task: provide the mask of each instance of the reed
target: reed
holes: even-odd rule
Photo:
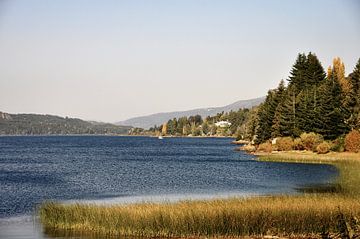
[[[227,237],[277,235],[281,236],[304,235],[327,235],[327,233],[359,233],[360,205],[359,197],[360,193],[360,162],[356,160],[327,159],[339,168],[340,174],[338,180],[341,190],[336,193],[326,194],[306,194],[286,196],[287,195],[246,198],[239,198],[205,201],[186,201],[174,203],[146,203],[127,205],[114,205],[110,206],[75,204],[45,203],[39,209],[40,219],[46,230],[61,230],[78,234],[84,234],[114,236],[165,237]],[[260,156],[260,160],[277,161],[291,160],[291,156],[283,154],[283,158],[273,158],[266,156]],[[306,158],[307,162],[317,159]]]
[[[46,227],[51,228],[70,230],[76,232],[85,232],[104,235],[124,236],[159,237],[230,236],[228,237],[247,235],[303,235],[318,234],[326,232],[337,232],[339,228],[339,217],[344,217],[348,222],[360,217],[360,201],[355,198],[351,198],[338,195],[303,195],[301,196],[282,196],[260,197],[244,199],[234,199],[207,201],[189,201],[170,204],[153,204],[149,203],[123,206],[102,206],[77,204],[73,205],[65,205],[53,203],[45,203],[40,210],[41,220]]]

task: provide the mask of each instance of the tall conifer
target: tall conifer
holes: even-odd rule
[[[351,128],[354,129],[360,129],[360,57],[352,73],[348,76],[351,86],[351,103],[352,103],[350,107],[350,116],[348,121]]]
[[[330,78],[326,80],[320,88],[321,98],[320,96],[319,115],[319,119],[322,123],[321,127],[318,131],[327,139],[334,139],[343,134],[347,132],[348,128],[345,122],[344,108],[342,104],[342,100],[343,96],[341,86],[339,81],[337,78],[337,74],[333,71]]]

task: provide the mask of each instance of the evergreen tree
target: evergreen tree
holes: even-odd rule
[[[202,126],[201,129],[202,129],[202,133],[206,135],[209,133],[210,129],[208,124],[207,121],[204,121],[201,126]]]
[[[359,58],[357,63],[353,71],[350,75],[350,80],[352,87],[353,92],[359,96],[360,96],[360,58]]]
[[[316,55],[310,52],[307,57],[305,67],[305,75],[304,80],[305,78],[305,84],[303,88],[313,89],[313,86],[319,86],[325,78],[326,76],[325,72],[321,64]]]
[[[351,85],[351,103],[349,107],[350,114],[348,122],[351,129],[360,129],[360,57],[353,71],[349,76],[349,81]]]
[[[258,113],[259,121],[259,127],[257,132],[256,133],[257,137],[256,138],[256,143],[260,143],[265,141],[266,140],[271,138],[271,131],[272,123],[274,116],[274,112],[275,110],[273,105],[274,105],[273,101],[274,101],[275,94],[273,91],[269,91],[266,98],[264,103],[261,105]]]
[[[189,124],[188,121],[187,117],[180,117],[178,120],[177,125],[176,132],[181,135],[182,135],[186,134],[184,132],[184,127]]]
[[[319,132],[323,135],[325,139],[334,139],[348,131],[348,127],[345,123],[345,119],[344,108],[342,104],[342,100],[343,96],[341,86],[339,81],[337,78],[337,74],[333,71],[330,78],[326,80],[319,90],[321,95],[319,103],[319,112],[318,116],[321,123],[321,127],[319,128]]]
[[[177,121],[175,117],[173,120],[168,120],[167,125],[167,134],[171,135],[175,135],[176,133],[176,129]]]
[[[291,73],[290,71],[290,76],[288,80],[289,82],[289,86],[292,86],[295,92],[295,94],[297,94],[304,88],[306,84],[304,84],[306,78],[307,72],[306,73],[307,63],[307,58],[305,54],[298,54],[298,56],[295,63],[292,68]]]
[[[273,123],[274,123],[273,128],[273,137],[284,136],[297,136],[299,135],[299,131],[296,122],[296,97],[294,88],[291,86],[289,86],[286,91],[283,99],[279,105],[278,106],[275,115]]]
[[[303,78],[302,86],[297,88],[301,88],[301,90],[296,97],[296,123],[299,131],[304,132],[309,132],[314,131],[314,127],[316,127],[316,123],[314,119],[316,114],[317,109],[316,109],[319,100],[318,95],[318,88],[321,83],[325,80],[325,72],[320,62],[315,54],[309,53],[306,60],[305,69],[305,75]]]
[[[257,137],[256,142],[259,143],[263,142],[266,140],[270,139],[272,136],[272,127],[275,116],[276,110],[280,102],[283,100],[285,92],[285,87],[283,79],[276,90],[271,90],[269,91],[264,103],[261,105],[258,113],[259,121],[259,127],[257,133]]]
[[[316,132],[316,128],[318,127],[318,123],[316,120],[318,113],[319,100],[318,89],[316,85],[315,85],[311,88],[309,87],[306,91],[302,91],[297,97],[297,103],[296,107],[297,111],[296,110],[297,116],[296,120],[297,122],[297,126],[300,132]]]
[[[259,107],[255,107],[250,110],[247,118],[244,123],[243,129],[244,133],[243,131],[244,138],[250,141],[252,141],[253,140],[255,136],[257,131],[258,131],[259,123],[258,113]]]
[[[188,120],[190,124],[199,125],[203,122],[202,117],[200,115],[196,115],[194,116],[190,116]]]

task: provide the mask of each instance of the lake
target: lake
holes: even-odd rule
[[[299,188],[332,182],[337,175],[336,167],[328,165],[285,163],[257,162],[255,156],[235,151],[230,138],[165,138],[161,140],[149,137],[82,136],[2,136],[0,140],[0,238],[53,238],[42,232],[41,226],[36,221],[36,206],[47,200],[61,201],[65,203],[86,202],[103,204],[110,203],[130,203],[146,201],[172,201],[192,199],[204,199],[287,193],[296,193]]]

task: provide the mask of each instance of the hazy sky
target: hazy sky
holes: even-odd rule
[[[265,95],[268,89],[276,87],[280,79],[286,79],[298,53],[311,51],[316,53],[326,69],[336,55],[341,57],[345,63],[347,73],[351,72],[360,55],[360,1],[341,0],[257,1],[166,0],[120,1],[63,1],[0,0],[0,111],[15,113],[44,113],[94,120],[113,122],[136,116],[159,112],[181,110],[211,106],[222,106],[241,99],[253,98]]]

